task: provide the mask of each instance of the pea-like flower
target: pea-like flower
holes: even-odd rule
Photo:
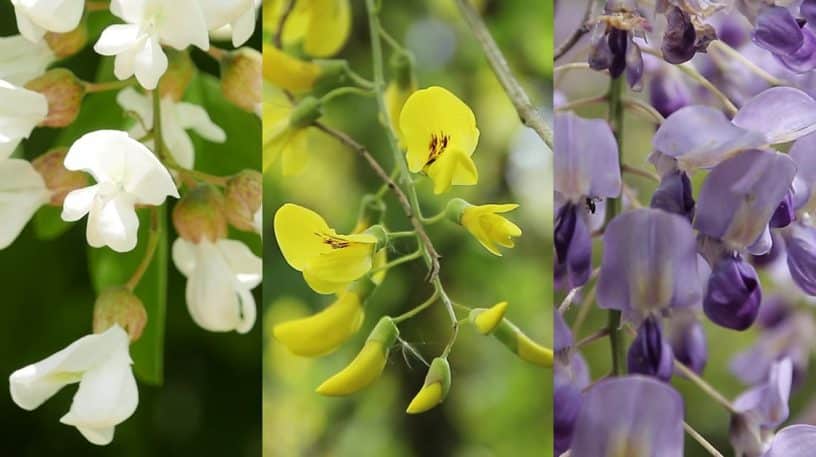
[[[799,424],[792,425],[781,430],[775,435],[768,449],[761,457],[809,457],[816,448],[816,426],[810,425]]]
[[[64,349],[41,361],[15,371],[8,379],[12,398],[17,405],[26,410],[34,410],[68,384],[79,383],[79,387],[74,397],[69,411],[59,420],[65,424],[75,426],[86,439],[95,445],[107,445],[113,440],[115,427],[133,414],[138,404],[138,390],[131,366],[128,334],[116,324],[102,333],[82,337]]]
[[[95,185],[71,191],[66,197],[63,205],[62,218],[70,223],[88,215],[86,232],[88,243],[94,247],[108,246],[118,252],[131,251],[136,245],[139,222],[134,205],[161,205],[169,195],[178,198],[178,192],[170,174],[150,150],[121,131],[99,130],[84,135],[73,144],[67,153],[64,164],[68,170],[81,170],[90,173],[96,181]]]
[[[25,38],[32,42],[40,42],[47,32],[65,33],[74,30],[79,24],[82,17],[85,0],[11,0],[14,7],[17,25],[20,32]]]
[[[4,102],[0,108],[0,158],[6,158],[10,156],[21,140],[28,137],[36,126],[45,119],[48,113],[48,103],[46,97],[39,93],[19,87],[0,79],[0,97]]]
[[[445,357],[436,357],[432,362],[427,373],[422,387],[412,400],[405,411],[410,414],[416,414],[428,411],[444,401],[450,389],[451,381],[450,365]]]
[[[632,375],[636,373],[655,377],[666,382],[670,381],[673,371],[674,357],[672,347],[664,336],[660,321],[653,317],[649,317],[642,322],[638,330],[637,335],[629,349],[627,356],[628,370]]]
[[[264,80],[279,88],[283,89],[296,93],[310,92],[321,73],[321,67],[316,63],[308,61],[300,60],[271,45],[265,44],[263,48],[263,72]]]
[[[576,421],[581,408],[583,398],[582,391],[590,384],[589,369],[583,357],[574,346],[574,338],[561,313],[556,311],[554,315],[554,347],[556,354],[554,363],[553,384],[553,409],[554,455],[560,456],[570,448]]]
[[[474,114],[468,106],[448,90],[436,86],[416,91],[406,100],[400,115],[399,126],[407,151],[407,160],[409,171],[416,173],[422,171],[430,177],[434,184],[434,194],[446,193],[452,185],[475,185],[478,181],[478,172],[471,158],[479,139],[479,134]]]
[[[477,329],[481,334],[486,335],[492,333],[502,321],[508,307],[508,302],[502,301],[487,309],[481,308],[474,308],[469,314],[468,319]]]
[[[512,248],[515,244],[513,238],[521,236],[522,232],[518,226],[500,215],[518,208],[518,204],[491,204],[474,206],[464,202],[464,208],[461,212],[458,222],[464,227],[478,240],[481,245],[491,253],[498,256],[502,255],[497,246]]]
[[[351,5],[349,0],[306,0],[297,2],[283,28],[282,38],[285,45],[301,43],[306,54],[315,57],[329,57],[340,51],[350,35],[352,22]],[[278,1],[273,1],[269,8],[265,7],[265,23],[277,24],[286,2]]]
[[[810,27],[800,26],[799,22],[788,8],[781,6],[769,6],[762,9],[755,21],[755,28],[752,35],[753,42],[760,47],[769,51],[786,67],[790,70],[797,73],[805,73],[816,68],[816,34]],[[805,1],[800,8],[800,13],[805,19],[807,24],[812,24],[816,17],[816,10]]]
[[[310,161],[310,155],[308,146],[310,129],[307,121],[319,115],[318,107],[315,107],[315,114],[306,117],[302,126],[299,122],[293,122],[295,108],[283,93],[265,84],[264,89],[264,101],[262,109],[263,126],[262,130],[263,152],[263,170],[267,171],[277,161],[281,161],[281,171],[284,176],[292,176],[301,173]],[[302,106],[311,102],[315,98],[308,98],[300,102]]]
[[[303,273],[304,278],[311,288],[319,293],[326,294],[338,292],[370,271],[373,263],[372,256],[385,241],[376,235],[377,231],[374,227],[362,233],[346,235],[337,234],[320,215],[306,208],[292,204],[284,204],[274,215],[274,228],[277,241],[284,257],[291,267]]]

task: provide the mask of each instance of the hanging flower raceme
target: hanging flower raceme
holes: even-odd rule
[[[314,57],[329,57],[340,51],[351,33],[351,6],[349,0],[304,0],[297,2],[283,26],[282,36],[283,42],[287,45],[301,43],[305,53]],[[282,1],[273,1],[268,11],[264,12],[266,23],[277,24],[286,2]]]
[[[218,189],[210,185],[201,184],[184,195],[173,210],[173,222],[180,236],[172,245],[172,258],[177,268],[187,278],[186,299],[188,310],[194,321],[204,329],[216,332],[236,331],[240,333],[247,333],[253,328],[257,313],[255,301],[251,291],[262,282],[262,259],[254,255],[248,247],[239,241],[226,239],[227,225],[223,197]]]
[[[274,217],[274,225],[275,235],[284,258],[295,269],[302,272],[305,280],[314,291],[324,294],[337,293],[343,289],[350,283],[360,278],[371,270],[374,253],[386,245],[387,241],[385,231],[379,226],[374,226],[362,233],[347,235],[337,234],[320,215],[306,208],[292,204],[286,204],[278,209]]]
[[[617,144],[609,126],[605,121],[584,119],[572,113],[557,114],[554,123],[555,143],[554,152],[555,180],[554,187],[557,197],[562,203],[556,212],[554,235],[556,258],[556,267],[565,271],[569,288],[580,286],[588,280],[591,270],[591,240],[590,217],[595,212],[597,199],[619,197],[621,189],[621,179]]]
[[[60,420],[63,424],[75,426],[86,439],[95,445],[107,445],[113,440],[115,427],[133,414],[138,404],[138,390],[131,366],[128,334],[117,324],[102,333],[83,337],[62,350],[39,362],[20,369],[11,374],[9,382],[12,399],[20,407],[27,410],[34,410],[68,384],[79,383],[79,387],[74,397],[69,411]]]
[[[186,130],[192,130],[206,140],[219,143],[226,142],[226,133],[212,121],[205,109],[200,106],[185,102],[178,102],[169,97],[163,97],[161,101],[161,129],[163,141],[168,152],[179,165],[185,168],[192,169],[194,165],[195,153],[194,145]],[[148,94],[143,94],[130,87],[118,92],[116,99],[118,104],[123,110],[135,113],[139,118],[129,130],[127,134],[136,139],[144,138],[153,128],[154,118],[152,100],[152,96]],[[152,147],[152,140],[146,144]]]
[[[74,30],[81,22],[85,0],[12,0],[18,29],[25,38],[34,43],[41,41],[47,32],[65,33]]]
[[[479,139],[479,134],[474,114],[468,106],[453,94],[444,88],[434,86],[416,91],[406,100],[400,115],[399,126],[407,151],[407,161],[409,170],[414,173],[422,171],[430,177],[434,184],[434,194],[446,193],[453,185],[475,185],[478,181],[478,172],[471,158]]]
[[[497,245],[507,248],[512,248],[515,244],[513,238],[521,236],[521,229],[516,225],[500,215],[518,208],[518,204],[499,204],[479,205],[475,206],[459,198],[450,200],[445,210],[448,218],[464,227],[478,240],[481,245],[491,253],[498,256],[502,255]]]
[[[140,143],[130,138],[125,132],[109,130],[99,130],[84,135],[71,146],[65,158],[65,168],[74,171],[80,170],[90,173],[96,181],[95,185],[71,191],[65,198],[62,213],[63,220],[72,222],[88,215],[86,232],[88,243],[94,247],[108,246],[118,252],[130,251],[136,246],[139,221],[135,209],[136,205],[161,205],[169,195],[178,198],[178,192],[170,174],[150,150]]]

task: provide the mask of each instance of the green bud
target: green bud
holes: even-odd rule
[[[46,72],[45,74],[26,83],[25,87],[30,90],[41,93],[47,98],[48,106],[48,114],[45,120],[41,122],[40,126],[59,128],[68,126],[75,120],[79,113],[86,90],[84,83],[69,70],[62,68],[56,68]]]
[[[49,204],[53,206],[61,207],[67,194],[74,190],[86,187],[88,183],[88,177],[84,172],[78,171],[72,171],[65,168],[64,163],[65,156],[68,150],[67,148],[58,148],[47,152],[32,161],[32,165],[35,169],[43,178],[48,189],[52,191]]]
[[[344,60],[334,59],[325,59],[312,61],[320,67],[320,72],[316,79],[312,88],[311,93],[316,96],[321,96],[336,88],[350,84],[348,76],[348,62]]]
[[[374,250],[375,252],[387,246],[389,240],[388,233],[382,225],[374,225],[366,229],[363,233],[372,235],[377,238],[377,243]]]
[[[117,323],[128,333],[132,342],[140,339],[148,318],[146,311],[141,301],[132,291],[125,287],[119,286],[104,290],[98,297],[94,305],[93,320],[93,329],[95,333],[101,333]]]
[[[227,219],[230,224],[239,230],[250,231],[256,230],[254,223],[254,219],[255,215],[262,205],[262,182],[263,178],[261,173],[254,170],[247,169],[240,172],[229,179],[225,188],[225,210]]]
[[[196,244],[205,239],[214,242],[225,237],[227,233],[227,220],[224,208],[224,198],[218,188],[209,184],[200,184],[183,195],[173,210],[172,217],[174,226],[181,237]]]
[[[300,101],[297,106],[295,106],[290,115],[289,124],[292,129],[299,129],[307,127],[313,124],[316,120],[320,118],[322,114],[322,106],[320,100],[311,96],[307,96]]]
[[[466,208],[473,206],[466,201],[460,198],[454,198],[449,201],[446,206],[445,213],[445,217],[453,223],[460,224],[463,213]]]
[[[399,329],[393,321],[391,317],[387,316],[383,316],[377,323],[367,338],[367,342],[372,341],[381,343],[383,348],[388,349],[395,343],[399,335]]]
[[[263,59],[261,53],[252,48],[245,47],[226,53],[221,62],[221,85],[225,98],[244,110],[253,113],[257,113],[262,102],[262,73]]]
[[[401,53],[394,53],[389,61],[389,65],[393,81],[396,81],[400,89],[408,89],[416,86],[416,79],[414,73],[414,60],[412,55]]]

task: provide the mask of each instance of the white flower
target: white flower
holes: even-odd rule
[[[262,217],[263,209],[261,206],[255,213],[253,219],[253,223],[254,227],[258,234],[262,235],[263,228]]]
[[[201,7],[205,16],[208,28],[217,39],[227,38],[231,37],[234,46],[238,47],[245,43],[254,32],[256,20],[256,13],[260,3],[255,0],[200,0]]]
[[[32,42],[37,42],[41,41],[46,32],[64,33],[72,31],[78,26],[82,16],[85,0],[10,0],[14,7],[17,25],[20,32],[25,38]]]
[[[135,75],[140,84],[147,89],[155,89],[160,78],[167,69],[168,61],[161,47],[162,43],[182,51],[192,44],[206,51],[210,47],[206,21],[197,0],[112,0],[111,5],[111,12],[128,23],[108,26],[104,31],[94,47],[95,51],[102,55],[111,56],[115,55],[114,72],[118,79],[123,80]]]
[[[18,406],[29,411],[35,409],[65,386],[79,382],[79,387],[74,397],[69,411],[60,420],[63,424],[75,426],[92,444],[105,445],[112,441],[115,427],[132,415],[138,404],[138,391],[131,367],[128,335],[121,327],[115,325],[103,333],[82,337],[64,349],[41,361],[18,370],[11,374],[9,381],[12,399]]]
[[[47,67],[56,60],[56,56],[47,44],[43,41],[36,43],[32,43],[20,35],[5,37],[0,37],[0,80],[4,80],[12,84],[20,86],[44,73]]]
[[[37,210],[50,200],[50,192],[41,176],[28,161],[18,159],[7,158],[0,160],[0,222],[0,249],[4,249],[14,241]]]
[[[256,316],[255,301],[250,291],[261,282],[262,260],[256,256],[242,243],[234,240],[222,239],[214,243],[204,239],[198,245],[180,238],[173,243],[172,254],[175,265],[188,280],[186,287],[186,300],[189,311],[194,321],[204,329],[217,332],[236,331],[240,333],[247,333],[254,324]]]
[[[0,79],[0,119],[0,160],[9,157],[22,139],[28,137],[35,126],[44,120],[48,113],[48,103],[46,97],[42,94],[19,87]]]
[[[135,205],[161,205],[169,195],[178,198],[178,192],[170,174],[147,147],[128,136],[124,131],[98,130],[84,135],[73,144],[66,155],[64,164],[67,169],[86,171],[94,177],[97,184],[70,192],[66,197],[63,205],[62,218],[70,222],[78,220],[88,214],[86,233],[88,242],[93,247],[107,246],[118,252],[130,251],[136,246],[139,221],[135,211]]]
[[[206,111],[200,106],[184,102],[176,102],[169,97],[165,97],[161,103],[162,127],[162,136],[169,151],[178,164],[185,168],[193,168],[194,162],[194,146],[186,130],[191,129],[207,140],[221,143],[226,140],[226,133],[211,120]],[[132,88],[126,88],[118,93],[117,102],[124,110],[135,112],[141,120],[134,125],[128,132],[133,138],[140,138],[148,133],[145,129],[151,130],[153,126],[152,97],[141,93]]]

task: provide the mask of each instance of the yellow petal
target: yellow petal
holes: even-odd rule
[[[407,413],[412,414],[418,414],[429,410],[441,403],[443,398],[443,391],[441,383],[435,381],[435,383],[425,386],[420,390],[412,400],[406,410]]]
[[[388,260],[387,255],[387,249],[384,248],[379,250],[375,255],[373,260],[372,269],[378,268],[386,264]],[[387,273],[387,270],[383,269],[371,275],[371,280],[374,284],[379,285],[383,282]]]
[[[309,162],[310,157],[308,143],[309,143],[308,128],[301,128],[303,129],[291,130],[286,142],[282,145],[280,154],[282,158],[282,174],[285,176],[294,176],[300,174]]]
[[[520,236],[522,232],[518,226],[496,213],[504,213],[519,207],[515,204],[505,204],[503,205],[485,205],[468,207],[463,211],[460,222],[488,251],[496,255],[501,256],[496,244],[509,248],[515,246],[512,238]]]
[[[524,360],[543,367],[552,367],[553,361],[553,351],[538,344],[523,333],[519,333],[517,337],[518,339],[517,355]]]
[[[334,281],[321,278],[316,276],[307,269],[303,273],[304,280],[311,289],[317,293],[326,295],[340,293],[348,286],[349,282],[345,281]]]
[[[352,292],[346,292],[339,296],[337,300],[318,313],[307,317],[286,322],[276,325],[273,330],[274,337],[287,347],[292,352],[298,355],[312,357],[326,354],[333,351],[358,331],[364,319],[364,312],[358,296]]]
[[[448,191],[452,185],[475,185],[478,181],[478,172],[471,158],[458,149],[448,149],[440,155],[436,161],[427,168],[427,173],[434,183],[434,193],[438,195]]]
[[[341,396],[351,394],[369,385],[379,377],[386,364],[387,356],[382,344],[377,341],[368,341],[354,359],[345,368],[322,383],[316,390],[319,394],[330,396]]]
[[[303,61],[287,54],[281,50],[271,45],[264,45],[263,50],[264,57],[263,62],[263,75],[265,80],[278,87],[296,93],[301,93],[310,91],[313,87],[315,82],[321,71],[320,66],[312,62]]]
[[[474,325],[476,326],[480,333],[486,335],[492,332],[496,328],[503,318],[508,307],[508,302],[504,301],[496,304],[496,305],[477,314],[473,320]]]
[[[310,25],[313,5],[313,0],[295,0],[295,6],[288,17],[283,29],[282,40],[285,45],[291,45],[302,41]]]
[[[351,242],[344,247],[325,252],[312,259],[303,271],[315,277],[327,281],[348,283],[360,278],[371,269],[374,243]],[[338,240],[344,238],[337,236]]]
[[[333,251],[332,247],[327,244],[316,234],[329,233],[335,233],[328,226],[326,222],[320,215],[313,211],[298,205],[287,203],[279,208],[274,217],[274,226],[275,234],[278,244],[285,259],[295,270],[302,271],[321,254]]]
[[[329,57],[339,52],[348,38],[351,30],[351,9],[349,0],[311,0],[311,12],[309,25],[306,31],[303,48],[306,53],[315,57]]]

